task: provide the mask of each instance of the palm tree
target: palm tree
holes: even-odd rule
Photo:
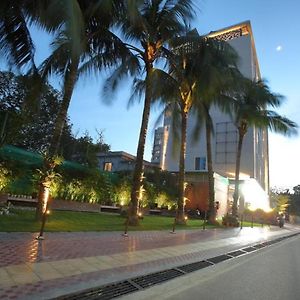
[[[120,7],[120,1],[100,2],[94,2],[79,0],[72,4],[76,7],[73,10],[74,14],[65,16],[64,22],[68,25],[62,27],[57,31],[55,39],[52,45],[54,49],[52,53],[42,64],[39,69],[42,78],[47,78],[54,74],[62,78],[63,82],[62,93],[62,100],[57,117],[55,121],[54,130],[48,153],[49,158],[45,159],[44,174],[48,174],[50,169],[57,166],[53,163],[49,164],[48,162],[56,161],[55,157],[59,154],[60,142],[74,88],[81,75],[88,73],[101,71],[105,67],[110,67],[114,65],[129,53],[122,41],[109,29],[116,21]],[[43,211],[39,208],[47,206],[43,202],[48,201],[45,192],[49,187],[49,180],[47,180],[45,175],[45,181],[41,175],[39,198],[39,205],[38,213],[40,216]],[[74,22],[74,18],[79,19],[81,26],[69,24]]]
[[[254,82],[248,79],[244,79],[240,87],[234,95],[235,101],[235,108],[233,114],[233,119],[238,131],[238,140],[236,160],[235,179],[235,187],[233,197],[233,201],[232,212],[233,216],[237,216],[237,205],[239,197],[239,184],[240,164],[243,144],[243,140],[250,126],[254,126],[257,128],[264,129],[268,128],[273,131],[286,135],[296,134],[297,124],[285,117],[281,116],[274,111],[266,109],[270,106],[276,108],[282,104],[283,96],[271,92],[267,84],[263,81]]]
[[[192,111],[197,114],[199,120],[195,128],[194,138],[198,138],[201,123],[205,122],[207,135],[209,141],[211,133],[212,121],[209,114],[209,105],[213,102],[212,97],[208,97],[221,85],[225,73],[230,66],[233,68],[236,62],[236,53],[230,46],[222,41],[200,37],[194,32],[190,32],[186,37],[176,38],[173,43],[175,55],[169,58],[169,73],[159,70],[155,70],[152,75],[154,90],[152,94],[154,98],[161,98],[166,104],[166,111],[172,112],[172,118],[173,122],[172,127],[176,132],[178,119],[180,124],[179,181],[179,192],[178,207],[176,219],[176,223],[185,223],[184,215],[185,189],[185,161],[188,115]],[[211,160],[211,156],[210,141],[208,144],[208,159],[210,163],[209,170],[213,176]],[[210,193],[214,195],[213,177],[210,186]],[[214,206],[214,200],[211,201]]]
[[[232,98],[227,95],[231,88],[233,83],[241,76],[237,68],[238,56],[236,52],[228,43],[219,42],[214,46],[207,47],[206,55],[207,57],[203,62],[202,75],[199,79],[203,88],[201,90],[201,100],[195,103],[195,112],[197,116],[198,123],[197,121],[194,131],[194,139],[199,138],[200,130],[204,124],[205,129],[207,161],[208,181],[209,223],[214,224],[215,220],[216,213],[215,208],[215,196],[214,177],[212,153],[212,146],[211,139],[214,132],[214,123],[210,113],[211,107],[216,107],[225,113],[229,113],[233,107],[233,103]]]
[[[106,93],[113,91],[122,76],[129,74],[136,74],[135,82],[139,82],[143,85],[144,95],[144,106],[139,136],[136,158],[135,168],[133,174],[133,184],[131,194],[131,200],[128,212],[128,221],[130,225],[138,225],[138,206],[143,177],[143,161],[145,144],[151,105],[151,75],[154,71],[154,65],[159,58],[167,52],[166,45],[170,39],[183,33],[188,23],[194,15],[193,0],[155,0],[137,1],[129,1],[127,15],[120,23],[120,27],[127,41],[131,43],[127,45],[135,56],[129,59],[127,65],[123,65],[114,72],[107,82],[105,89]],[[145,77],[141,82],[137,77]]]

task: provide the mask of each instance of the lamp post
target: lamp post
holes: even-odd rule
[[[207,212],[205,209],[204,215],[203,228],[204,231],[206,228]]]

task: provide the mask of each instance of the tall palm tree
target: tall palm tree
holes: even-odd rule
[[[154,65],[161,56],[167,53],[166,45],[170,39],[183,33],[187,25],[194,15],[194,6],[192,0],[151,0],[143,1],[136,0],[128,2],[127,16],[119,23],[122,31],[128,43],[128,47],[137,59],[130,58],[127,65],[123,65],[114,72],[107,82],[106,87],[106,92],[112,91],[116,86],[122,76],[135,73],[137,77],[143,77],[144,93],[144,105],[137,150],[135,168],[133,174],[133,183],[131,195],[131,200],[128,212],[128,220],[130,225],[138,225],[138,206],[143,177],[143,162],[145,143],[149,119],[151,103],[151,75],[154,70]]]
[[[209,216],[209,222],[213,224],[215,221],[216,214],[215,205],[215,196],[214,177],[212,153],[212,144],[211,139],[214,132],[214,123],[210,113],[211,108],[215,107],[226,113],[230,113],[233,107],[233,99],[227,95],[231,89],[234,82],[241,77],[240,73],[237,68],[238,59],[238,55],[234,49],[227,43],[223,42],[219,43],[213,47],[207,48],[206,54],[207,58],[203,61],[202,75],[199,79],[202,85],[201,94],[201,101],[197,101],[195,104],[195,111],[198,121],[196,124],[194,131],[194,139],[199,138],[200,130],[204,125],[205,129],[207,162],[208,180],[208,194]]]
[[[42,78],[47,78],[54,74],[62,78],[63,83],[62,90],[62,100],[57,117],[55,121],[54,130],[48,153],[49,158],[45,159],[44,171],[45,177],[41,176],[38,213],[39,215],[43,212],[41,208],[46,206],[45,204],[48,200],[45,193],[49,186],[48,174],[50,169],[56,166],[53,162],[55,157],[59,154],[60,142],[74,88],[80,76],[87,73],[89,74],[93,71],[97,72],[101,71],[103,67],[110,67],[122,60],[129,52],[120,39],[110,30],[117,18],[123,4],[119,1],[101,1],[95,2],[79,0],[77,1],[72,1],[74,14],[66,15],[63,23],[67,26],[61,26],[57,32],[53,44],[53,51],[49,57],[43,62],[39,69]],[[72,26],[79,18],[80,25],[76,24]]]
[[[237,205],[239,197],[239,184],[240,166],[243,142],[244,137],[248,131],[249,127],[253,126],[257,128],[264,129],[268,128],[273,131],[286,135],[296,134],[297,124],[285,117],[281,116],[273,110],[268,110],[268,107],[277,108],[282,104],[283,96],[271,92],[267,84],[263,81],[254,82],[248,79],[244,79],[234,96],[235,100],[235,106],[233,114],[233,119],[238,131],[238,140],[236,160],[235,179],[235,187],[233,197],[233,201],[232,212],[233,216],[237,216]]]
[[[179,180],[179,192],[178,207],[176,219],[176,223],[184,223],[185,179],[185,161],[187,130],[187,123],[190,112],[192,111],[197,115],[198,119],[197,126],[195,127],[194,138],[198,138],[200,126],[203,122],[206,124],[206,129],[209,141],[210,140],[212,121],[209,114],[209,106],[213,101],[212,97],[208,97],[221,85],[222,79],[225,73],[230,66],[233,68],[236,62],[236,53],[230,46],[222,41],[200,37],[191,31],[186,37],[176,38],[173,43],[175,55],[169,58],[169,72],[167,73],[161,70],[155,70],[152,75],[153,80],[156,84],[153,84],[154,90],[152,93],[154,98],[161,98],[166,104],[166,110],[172,113],[172,127],[176,133],[178,118],[180,125]],[[213,177],[212,164],[210,164],[210,171]],[[211,153],[211,149],[208,149],[208,157]],[[213,189],[213,180],[210,189]],[[213,190],[210,194],[214,194]]]

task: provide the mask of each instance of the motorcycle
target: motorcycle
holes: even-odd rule
[[[282,228],[284,227],[284,219],[281,215],[280,217],[277,218],[279,219],[277,219],[279,227]]]

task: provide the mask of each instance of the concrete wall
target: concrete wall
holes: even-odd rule
[[[121,157],[114,157],[108,156],[106,157],[98,157],[98,165],[100,169],[100,170],[104,170],[104,165],[107,161],[108,162],[112,163],[112,172],[119,171],[132,171],[134,168],[134,162],[132,161],[126,161]]]

